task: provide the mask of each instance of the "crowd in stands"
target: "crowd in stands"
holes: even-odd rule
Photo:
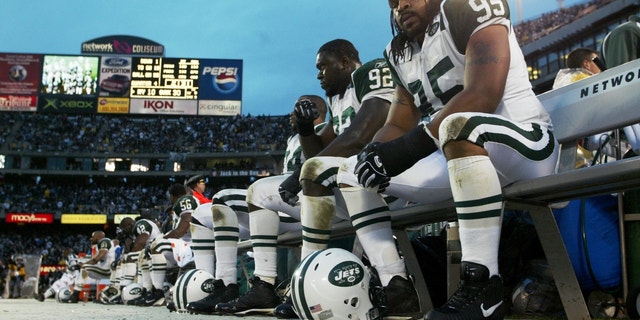
[[[586,2],[577,4],[566,8],[563,8],[543,14],[539,17],[523,21],[514,25],[515,31],[521,47],[540,38],[565,25],[570,23],[591,12],[615,0],[592,0]]]
[[[57,232],[49,234],[27,233],[8,232],[0,235],[0,259],[6,261],[17,255],[24,254],[42,255],[42,264],[57,265],[63,260],[63,253],[66,248],[71,248],[77,253],[83,252],[87,253],[90,248],[90,234],[76,234],[65,232]]]
[[[145,210],[150,210],[161,212],[170,205],[167,192],[171,182],[161,183],[154,182],[125,184],[121,183],[106,184],[102,183],[70,183],[63,181],[48,181],[44,183],[36,183],[11,182],[4,181],[0,186],[0,213],[51,213],[59,215],[65,213],[98,213],[110,216],[120,213],[139,213]],[[211,183],[207,187],[206,196],[210,197],[220,190],[230,188],[248,188],[247,184],[223,184]]]
[[[142,209],[157,207],[165,207],[170,204],[166,194],[169,184],[163,185],[143,185],[139,184],[131,185],[123,185],[73,184],[52,181],[47,183],[34,184],[12,183],[5,182],[0,187],[0,200],[3,206],[0,211],[18,213],[52,213],[56,214],[67,213],[100,213],[112,215],[118,213],[137,213]]]
[[[168,117],[148,117],[97,115],[77,115],[12,112],[2,112],[2,118],[5,125],[0,127],[0,150],[19,151],[99,153],[107,152],[124,153],[146,153],[231,152],[284,150],[286,146],[286,138],[292,133],[288,116],[260,116],[204,117],[200,116]]]

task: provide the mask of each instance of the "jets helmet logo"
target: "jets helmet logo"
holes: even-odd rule
[[[364,277],[364,271],[361,265],[353,261],[346,261],[338,264],[330,270],[328,279],[331,284],[342,287],[346,287],[353,286],[361,282]]]

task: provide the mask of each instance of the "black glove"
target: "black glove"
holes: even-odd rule
[[[301,100],[297,101],[294,107],[294,111],[296,118],[296,124],[298,128],[298,133],[302,136],[306,136],[314,134],[314,120],[319,116],[319,112],[317,106],[313,101],[309,100]]]
[[[367,145],[365,147],[357,156],[358,161],[355,168],[355,173],[358,177],[358,181],[363,187],[367,188],[378,187],[378,192],[381,193],[388,187],[390,178],[386,171],[378,154],[377,149],[380,144],[378,141]]]
[[[295,206],[299,198],[297,194],[302,190],[299,180],[300,174],[300,168],[291,174],[287,179],[280,184],[279,189],[279,193],[283,201],[287,203],[292,206]]]

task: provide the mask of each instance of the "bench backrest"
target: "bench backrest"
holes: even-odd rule
[[[571,84],[567,86],[538,95],[538,97],[549,113],[554,125],[554,134],[563,147],[559,171],[571,170],[575,163],[575,143],[577,139],[623,127],[635,123],[640,123],[640,59],[628,63],[609,69],[604,72]]]
[[[554,125],[554,133],[557,139],[562,143],[631,124],[640,122],[640,59],[606,70],[601,73],[571,84],[567,86],[538,95],[538,97],[550,114]]]

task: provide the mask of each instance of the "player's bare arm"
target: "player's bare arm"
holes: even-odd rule
[[[389,102],[382,99],[376,98],[372,98],[363,102],[361,109],[356,115],[351,124],[343,133],[338,136],[323,150],[317,156],[335,156],[348,157],[359,152],[373,138],[377,131],[384,123],[389,111]]]
[[[191,217],[191,213],[182,213],[180,216],[178,224],[175,229],[171,230],[171,231],[166,233],[164,236],[165,239],[169,239],[171,238],[176,239],[180,238],[186,234],[189,229],[190,225]]]
[[[107,255],[109,250],[102,248],[104,249],[100,249],[98,253],[97,253],[95,257],[92,257],[92,259],[94,264],[104,260]]]
[[[494,113],[498,106],[503,95],[510,63],[510,55],[508,36],[508,30],[502,25],[492,25],[476,32],[470,39],[466,48],[466,62],[464,80],[464,89],[448,102],[428,126],[434,137],[439,138],[438,131],[442,119],[451,114],[458,112],[477,112]]]
[[[401,86],[396,86],[394,96],[386,122],[378,131],[372,140],[373,141],[385,142],[399,137],[416,127],[416,126],[421,118],[420,110],[414,105],[412,94]]]
[[[136,240],[132,247],[131,251],[134,252],[140,251],[141,250],[145,248],[147,241],[148,237],[149,239],[149,235],[148,233],[144,233],[139,235],[136,237]]]
[[[333,130],[333,123],[331,117],[327,123],[318,134],[314,135],[304,136],[299,136],[299,140],[304,154],[306,159],[308,159],[317,155],[328,145],[336,138],[336,134]]]

